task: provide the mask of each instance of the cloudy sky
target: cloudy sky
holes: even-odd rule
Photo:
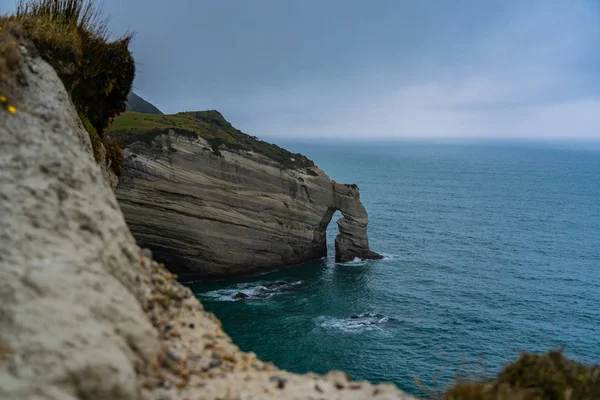
[[[600,2],[596,0],[495,1],[313,0],[103,0],[104,11],[111,16],[111,29],[116,33],[136,31],[133,49],[138,65],[136,92],[166,112],[208,109],[219,109],[237,128],[264,138],[291,137],[314,138],[553,138],[600,139]],[[11,0],[0,0],[0,4],[15,3]]]

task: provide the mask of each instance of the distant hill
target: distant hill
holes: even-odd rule
[[[130,111],[142,113],[147,114],[164,114],[156,107],[133,92],[128,95],[127,106],[127,110]]]

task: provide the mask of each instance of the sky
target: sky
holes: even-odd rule
[[[600,0],[493,1],[315,0],[103,0],[103,12],[111,17],[110,28],[115,35],[135,31],[132,49],[138,66],[134,91],[167,113],[216,108],[240,130],[263,138],[432,139],[472,138],[477,139],[514,138],[600,140]],[[0,0],[0,10],[11,11],[15,0]]]

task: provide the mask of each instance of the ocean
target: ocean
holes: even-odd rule
[[[385,260],[336,264],[334,258],[337,212],[328,229],[329,250],[327,259],[241,280],[189,284],[208,310],[214,312],[223,323],[224,329],[243,350],[255,352],[259,357],[292,372],[344,370],[356,379],[394,383],[407,392],[423,396],[423,385],[438,392],[459,377],[484,377],[494,374],[523,351],[541,352],[562,347],[570,357],[588,363],[600,364],[600,150],[534,144],[497,143],[447,144],[399,142],[395,143],[302,144],[281,142],[286,148],[305,154],[337,181],[357,184],[370,218],[369,236],[372,249],[385,255]],[[243,301],[234,301],[233,296],[241,291],[250,297]]]

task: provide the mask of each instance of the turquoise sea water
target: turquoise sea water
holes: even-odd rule
[[[570,150],[532,145],[448,145],[397,143],[373,145],[329,145],[287,144],[288,148],[308,155],[336,181],[359,184],[362,200],[370,215],[369,235],[372,249],[386,255],[383,261],[336,264],[333,259],[336,214],[328,229],[330,254],[325,260],[238,281],[190,284],[196,294],[222,321],[225,329],[240,347],[293,372],[345,370],[357,379],[394,382],[409,393],[422,394],[413,381],[414,375],[428,385],[446,386],[458,374],[493,374],[522,351],[542,351],[563,346],[569,355],[589,363],[600,363],[600,152],[592,150]],[[234,301],[233,296],[241,291],[250,297],[243,301]]]

